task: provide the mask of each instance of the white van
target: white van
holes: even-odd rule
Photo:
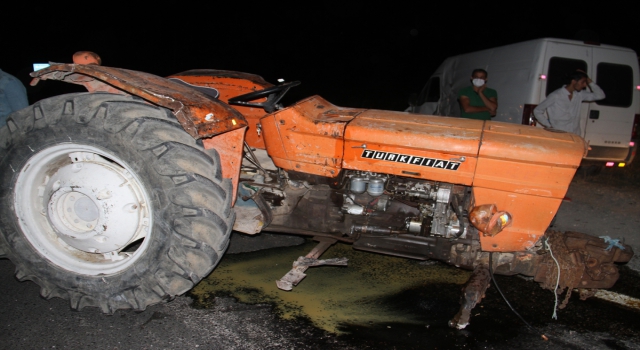
[[[447,58],[430,78],[421,92],[413,101],[407,111],[415,113],[448,116],[460,116],[460,108],[457,97],[458,90],[471,84],[470,77],[473,70],[479,67],[488,71],[487,86],[496,90],[498,94],[498,109],[494,121],[535,125],[532,111],[548,94],[564,85],[565,75],[579,69],[585,71],[605,92],[607,98],[594,102],[584,102],[581,109],[581,122],[582,136],[589,144],[591,148],[585,160],[609,166],[623,166],[631,162],[636,152],[636,139],[640,121],[640,81],[637,55],[633,50],[614,46],[585,43],[571,40],[543,38]]]

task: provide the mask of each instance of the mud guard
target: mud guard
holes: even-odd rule
[[[30,73],[33,78],[31,85],[36,85],[39,80],[59,80],[85,86],[89,92],[103,92],[125,94],[137,96],[151,103],[170,109],[188,134],[197,139],[212,137],[230,131],[242,128],[248,125],[244,116],[236,110],[222,102],[204,93],[175,81],[147,73],[117,68],[94,65],[66,64],[56,64],[47,68]]]

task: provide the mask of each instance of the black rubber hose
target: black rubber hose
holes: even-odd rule
[[[496,280],[495,279],[493,271],[493,264],[492,260],[493,252],[489,252],[489,270],[491,278],[496,288],[502,297],[503,299],[512,311],[531,329],[536,332],[539,332],[539,330],[535,328],[530,324],[514,309],[501,290],[498,285]],[[542,333],[541,332],[541,336],[544,340],[548,340],[548,337]]]

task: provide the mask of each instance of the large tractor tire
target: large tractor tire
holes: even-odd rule
[[[84,93],[59,96],[45,100],[9,116],[6,126],[0,128],[0,255],[14,261],[17,279],[35,281],[41,288],[41,295],[46,298],[58,297],[69,300],[72,308],[97,307],[110,314],[119,309],[143,310],[149,305],[171,299],[187,291],[212,271],[227,247],[234,217],[231,207],[231,182],[222,179],[219,160],[215,152],[205,154],[200,143],[187,134],[170,112],[129,96]]]

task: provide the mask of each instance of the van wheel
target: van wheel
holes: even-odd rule
[[[231,182],[222,179],[218,153],[205,154],[201,146],[187,134],[169,111],[145,103],[130,96],[85,93],[53,97],[9,116],[6,126],[0,129],[0,176],[3,185],[0,189],[0,249],[16,266],[16,277],[20,280],[30,280],[40,285],[42,297],[58,297],[69,300],[72,308],[99,307],[104,313],[112,313],[119,309],[143,310],[149,305],[173,298],[189,290],[215,267],[227,246],[234,218],[231,208]]]

